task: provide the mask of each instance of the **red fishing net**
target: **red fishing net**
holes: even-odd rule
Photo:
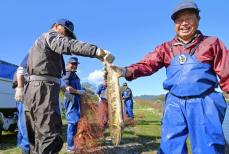
[[[76,134],[74,138],[74,143],[77,150],[81,153],[86,153],[83,151],[102,145],[104,136],[104,129],[107,124],[107,114],[108,116],[107,102],[102,102],[98,103],[101,105],[98,105],[97,100],[98,99],[94,98],[90,95],[86,95],[81,97],[81,117],[78,123],[77,133]]]
[[[88,94],[81,97],[81,116],[79,121],[78,124],[77,132],[74,138],[74,143],[76,151],[77,152],[82,154],[94,149],[95,148],[104,144],[104,131],[107,126],[108,128],[108,102],[104,100],[98,103],[98,102],[97,98],[91,95]],[[125,126],[135,126],[135,122],[133,119],[129,119],[125,113],[124,115],[124,122]]]

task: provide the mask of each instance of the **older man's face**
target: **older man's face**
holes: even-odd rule
[[[193,11],[187,10],[182,12],[177,15],[174,21],[175,25],[175,31],[177,35],[178,38],[185,42],[190,40],[195,34],[197,30],[199,22],[199,17]]]
[[[68,67],[69,71],[74,72],[77,70],[78,64],[79,63],[68,63]]]

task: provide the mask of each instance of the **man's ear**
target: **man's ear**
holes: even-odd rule
[[[58,27],[62,25],[57,24],[54,24],[52,29],[55,30],[61,29]]]

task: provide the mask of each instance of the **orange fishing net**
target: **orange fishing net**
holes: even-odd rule
[[[98,111],[99,117],[100,121],[99,119],[101,126],[102,124],[103,129],[104,128],[108,126],[108,102],[105,100],[104,100],[100,102],[98,106]]]
[[[98,105],[97,100],[98,99],[94,98],[90,95],[85,95],[81,97],[81,117],[78,123],[77,133],[76,134],[74,138],[74,144],[77,150],[78,151],[82,151],[79,153],[84,153],[83,151],[99,146],[104,142],[102,142],[104,133],[104,129],[107,124],[107,114],[108,116],[107,102],[102,103],[102,105]]]

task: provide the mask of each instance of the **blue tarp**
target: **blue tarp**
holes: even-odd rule
[[[0,60],[0,77],[5,78],[12,80],[13,78],[14,73],[16,70],[18,66],[4,61]]]

